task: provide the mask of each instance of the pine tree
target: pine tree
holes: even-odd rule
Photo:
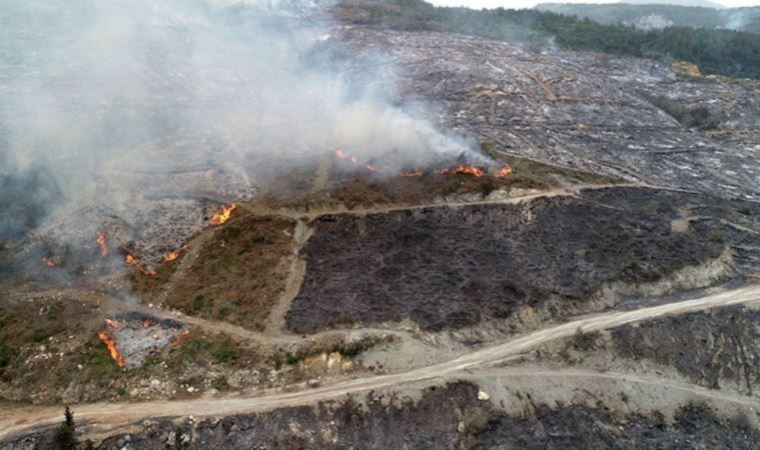
[[[60,450],[75,450],[78,444],[75,434],[75,426],[73,414],[68,406],[66,406],[64,415],[65,419],[61,426],[57,429],[55,441]]]

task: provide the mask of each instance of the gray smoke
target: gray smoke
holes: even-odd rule
[[[278,167],[301,165],[343,148],[365,161],[383,159],[392,170],[467,151],[467,144],[436,129],[419,105],[396,105],[391,102],[392,69],[383,61],[358,61],[345,57],[345,51],[331,37],[330,23],[319,3],[303,1],[147,0],[0,0],[0,154],[2,191],[0,195],[0,233],[6,242],[28,229],[71,248],[90,242],[97,231],[107,226],[121,243],[140,237],[171,247],[181,243],[146,227],[155,211],[163,211],[175,236],[186,237],[201,225],[208,206],[199,199],[215,202],[250,197],[275,159]]]

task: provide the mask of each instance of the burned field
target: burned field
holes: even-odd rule
[[[713,389],[718,389],[727,385],[748,396],[758,396],[760,380],[760,316],[760,310],[741,307],[730,307],[704,313],[697,313],[648,321],[637,326],[627,326],[612,330],[609,346],[602,344],[595,351],[611,350],[621,358],[649,361],[663,367],[671,367],[695,383]]]
[[[101,341],[106,345],[112,358],[117,362],[120,367],[135,368],[141,367],[148,357],[160,354],[174,345],[179,344],[181,337],[190,333],[189,327],[179,321],[168,319],[163,319],[147,314],[136,312],[127,312],[105,320],[107,325],[98,334]]]
[[[697,225],[708,220],[720,229],[740,234],[744,240],[756,238],[726,223],[731,217],[718,215],[711,217],[706,209],[714,199],[674,192],[660,196],[649,189],[610,188],[584,191],[580,197],[544,197],[523,203],[424,208],[361,216],[346,214],[321,216],[311,224],[315,231],[302,252],[308,267],[301,290],[286,318],[288,328],[295,332],[315,332],[319,329],[360,323],[364,324],[412,319],[421,329],[434,331],[471,325],[487,319],[508,317],[521,308],[552,308],[555,316],[597,307],[589,305],[602,288],[611,284],[638,285],[660,281],[678,270],[720,259],[732,242],[741,248],[741,241],[730,241],[723,235],[690,226],[688,214],[680,210],[684,207],[702,208]],[[724,267],[725,272],[705,274],[707,284],[729,275],[730,270]],[[651,198],[660,198],[656,209]],[[678,228],[678,220],[687,226]],[[757,249],[747,249],[756,256]]]
[[[749,198],[757,200],[760,171],[756,162],[760,133],[758,84],[724,79],[683,77],[667,65],[647,59],[560,50],[551,46],[535,49],[517,43],[497,41],[456,34],[414,30],[409,27],[369,27],[359,21],[339,29],[339,39],[361,58],[381,51],[398,65],[398,96],[404,98],[419,98],[433,103],[446,127],[476,139],[493,143],[500,151],[635,181]]]
[[[382,160],[363,160],[345,151],[326,156],[321,165],[288,170],[286,176],[274,177],[269,185],[253,203],[273,208],[294,208],[304,211],[311,211],[398,206],[408,206],[455,201],[471,201],[510,195],[510,190],[547,190],[568,186],[588,184],[611,184],[622,183],[622,179],[539,162],[498,152],[491,143],[481,142],[482,155],[461,155],[457,158],[442,158],[436,162],[397,168],[383,164]]]

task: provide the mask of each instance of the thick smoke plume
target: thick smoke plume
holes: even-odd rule
[[[151,0],[0,0],[0,160],[1,164],[0,229],[6,257],[20,249],[7,250],[17,236],[31,230],[49,246],[43,252],[58,253],[57,244],[72,252],[90,246],[99,229],[109,228],[111,240],[145,239],[153,246],[176,246],[203,221],[203,204],[253,196],[275,159],[278,167],[302,165],[342,148],[366,160],[381,158],[397,169],[466,150],[464,143],[441,133],[415,107],[392,104],[387,63],[354,61],[331,37],[330,24],[320,5],[299,1]],[[172,228],[164,234],[149,227],[158,210],[166,220],[155,227]]]

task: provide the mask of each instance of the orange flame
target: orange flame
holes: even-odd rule
[[[466,165],[461,164],[456,168],[446,168],[435,171],[440,174],[463,174],[472,175],[476,177],[481,177],[485,175],[485,172],[477,167],[472,165]]]
[[[179,251],[171,251],[166,254],[163,259],[162,262],[163,263],[171,262],[179,257]]]
[[[106,238],[104,233],[100,232],[96,241],[100,245],[101,249],[101,252],[102,256],[106,256],[109,252],[108,248],[106,244]]]
[[[347,159],[351,161],[354,165],[359,165],[358,159],[356,156],[349,153],[341,149],[335,151],[336,156],[342,159]],[[370,164],[365,164],[364,167],[367,171],[372,172],[383,171],[383,168]]]
[[[111,320],[109,319],[105,319],[106,323],[112,328],[114,328],[114,329],[119,327],[119,323],[116,321]]]
[[[349,159],[352,163],[357,164],[358,164],[358,160],[356,156],[344,151],[345,150],[339,149],[335,151],[335,155],[342,159]],[[372,166],[367,164],[366,168],[371,171],[375,171],[376,169]]]
[[[180,335],[176,338],[172,344],[173,347],[175,347],[181,343],[183,338],[189,334],[190,332],[190,328],[186,328],[181,331]]]
[[[119,367],[124,367],[126,362],[124,357],[119,353],[114,340],[107,334],[105,330],[100,330],[98,335],[100,339],[106,346],[109,352],[111,357],[118,363]]]
[[[507,166],[497,171],[494,175],[494,177],[501,178],[505,177],[511,173],[512,173],[513,169],[511,167]]]
[[[145,275],[152,276],[156,275],[156,271],[146,269],[145,267],[141,265],[137,259],[131,254],[127,253],[125,257],[126,262],[134,267]]]
[[[57,265],[57,263],[52,259],[46,256],[44,256],[43,255],[42,260],[48,267],[53,267]]]
[[[213,215],[209,222],[211,225],[215,226],[222,225],[230,219],[232,211],[234,211],[237,207],[236,203],[232,203],[223,206],[221,210]]]

